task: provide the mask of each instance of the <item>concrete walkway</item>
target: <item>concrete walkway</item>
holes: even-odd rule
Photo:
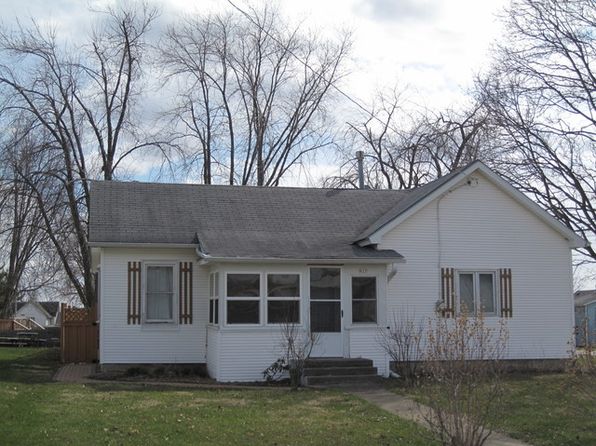
[[[394,393],[380,386],[346,390],[348,392],[365,400],[389,412],[397,415],[402,418],[414,421],[422,424],[426,424],[421,414],[421,409],[425,410],[421,405],[409,398]],[[531,446],[527,443],[513,439],[503,434],[494,431],[487,440],[484,446]]]

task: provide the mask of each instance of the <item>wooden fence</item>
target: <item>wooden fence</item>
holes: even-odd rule
[[[61,360],[66,363],[77,362],[98,362],[99,336],[99,326],[97,320],[97,307],[87,308],[76,308],[70,307],[65,304],[61,304]]]
[[[36,328],[40,326],[30,319],[20,318],[15,319],[0,319],[0,332],[24,331],[29,330]]]

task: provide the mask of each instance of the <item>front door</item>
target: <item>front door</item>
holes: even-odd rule
[[[337,267],[312,267],[310,271],[310,331],[317,336],[317,342],[312,352],[312,357],[343,357],[342,320],[341,277],[341,269]]]

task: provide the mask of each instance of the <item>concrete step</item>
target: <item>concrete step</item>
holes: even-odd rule
[[[370,374],[368,375],[335,375],[313,376],[309,376],[305,377],[305,384],[308,386],[343,386],[356,385],[375,384],[381,381],[381,377],[376,374]]]
[[[310,369],[324,367],[322,368],[337,367],[373,367],[373,361],[369,359],[361,358],[311,358],[306,361],[305,367]]]
[[[324,367],[304,368],[304,376],[339,376],[352,375],[350,376],[359,375],[377,375],[377,367],[361,366],[356,367]]]

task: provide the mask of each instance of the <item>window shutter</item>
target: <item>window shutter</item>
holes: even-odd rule
[[[507,318],[512,318],[512,274],[510,268],[500,269],[500,296],[501,316]]]
[[[454,268],[441,268],[441,298],[443,306],[440,313],[442,317],[450,318],[454,316],[455,304]]]
[[[141,315],[141,262],[128,262],[128,312],[127,323],[135,325],[141,323],[140,313]]]
[[[192,324],[192,262],[181,262],[179,272],[179,319],[181,324]]]

